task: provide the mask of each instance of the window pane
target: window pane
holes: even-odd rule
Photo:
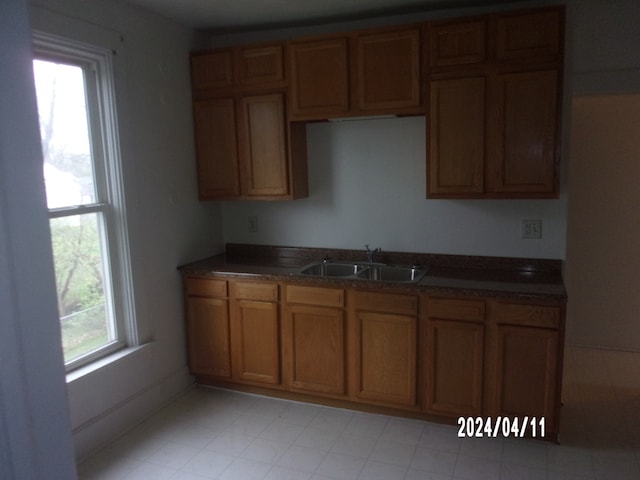
[[[96,191],[91,153],[86,94],[83,69],[79,66],[34,59],[34,73],[37,95],[44,163],[44,173],[46,184],[48,208],[56,208],[96,202]]]
[[[101,227],[102,213],[89,213],[87,214],[50,219],[58,298],[58,305],[62,331],[64,356],[66,362],[97,349],[115,340],[110,302],[106,300],[111,296],[105,291],[108,287],[103,260],[107,258]]]

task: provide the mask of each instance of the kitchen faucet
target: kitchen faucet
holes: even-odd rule
[[[366,246],[365,244],[367,259],[368,262],[374,262],[374,257],[376,253],[380,253],[381,252],[381,248],[377,248],[373,250],[370,249],[368,243]]]

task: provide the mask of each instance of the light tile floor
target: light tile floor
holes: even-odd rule
[[[195,388],[79,465],[80,479],[171,480],[532,480],[640,480],[640,354],[573,347],[566,349],[560,445],[525,439],[458,439],[457,428],[425,422],[298,403],[209,388]]]

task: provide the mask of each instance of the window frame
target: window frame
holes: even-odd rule
[[[49,209],[49,219],[77,216],[95,212],[102,220],[98,220],[101,238],[105,241],[102,251],[102,260],[104,267],[104,287],[105,303],[110,307],[113,318],[113,325],[107,327],[114,330],[114,339],[98,348],[64,363],[67,373],[87,365],[125,348],[139,345],[138,332],[135,314],[131,263],[122,167],[116,107],[113,56],[118,53],[109,49],[33,30],[33,59],[63,63],[81,67],[84,73],[87,104],[89,135],[96,197],[92,203]]]

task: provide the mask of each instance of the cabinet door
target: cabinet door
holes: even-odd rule
[[[227,379],[231,378],[230,340],[228,300],[224,299],[192,297],[187,298],[187,325],[189,360],[190,372],[195,375],[205,375]]]
[[[488,191],[496,193],[525,193],[554,195],[556,191],[555,173],[556,169],[558,124],[558,72],[554,70],[500,74],[496,80],[495,87],[490,96],[490,125],[495,129],[488,143]]]
[[[281,86],[285,80],[283,54],[283,46],[279,44],[265,46],[240,48],[237,54],[238,72],[237,76],[240,84],[244,86],[258,86],[262,87],[273,86]]]
[[[195,101],[194,106],[196,150],[197,156],[199,194],[201,199],[230,198],[237,197],[240,193],[240,185],[239,178],[235,102],[230,98]]]
[[[283,324],[283,339],[285,351],[284,357],[287,362],[287,385],[290,390],[342,396],[346,393],[345,380],[345,327],[344,312],[338,309],[301,305],[290,305],[287,311],[287,315]]]
[[[435,414],[455,416],[464,415],[480,415],[482,411],[483,376],[484,362],[484,329],[486,306],[485,301],[480,299],[472,299],[431,297],[427,299],[426,309],[428,317],[425,346],[426,352],[424,367],[426,375],[426,385],[425,406],[428,411]]]
[[[363,111],[378,111],[383,112],[387,109],[396,113],[403,110],[412,111],[419,111],[420,103],[420,34],[418,29],[387,32],[361,35],[356,38],[357,71],[355,75],[357,80],[357,103],[356,108]]]
[[[227,88],[232,87],[234,83],[233,68],[233,58],[231,50],[219,50],[205,53],[192,55],[191,60],[191,70],[192,86],[194,90]]]
[[[554,8],[535,12],[512,14],[507,14],[499,17],[497,21],[497,58],[501,60],[522,59],[545,59],[545,57],[556,57],[561,51],[564,18],[563,10]]]
[[[426,372],[426,408],[428,412],[441,415],[460,416],[479,416],[482,412],[483,364],[484,340],[484,325],[475,323],[451,320],[429,320],[427,330],[427,356],[425,364]]]
[[[352,353],[356,358],[356,395],[359,399],[399,407],[412,407],[416,405],[416,381],[417,321],[416,317],[386,313],[360,311],[355,313],[357,346]]]
[[[486,23],[483,19],[475,21],[447,23],[428,25],[429,39],[429,67],[447,67],[459,65],[467,65],[486,62]]]
[[[428,197],[436,197],[440,194],[449,196],[475,194],[483,193],[483,176],[485,153],[485,79],[481,77],[434,80],[430,82],[430,96],[429,119],[427,126],[429,143],[427,164],[428,174]]]
[[[545,418],[546,432],[556,432],[556,404],[559,385],[558,378],[558,350],[559,332],[555,330],[520,326],[497,325],[497,345],[495,355],[495,385],[491,415],[496,416],[530,417]]]
[[[239,380],[254,383],[276,385],[280,384],[280,335],[277,303],[246,300],[235,300],[234,305],[234,313],[231,324],[234,377]]]
[[[347,37],[290,44],[291,81],[291,110],[293,119],[325,119],[334,116],[341,116],[349,112],[349,82],[348,41]]]
[[[251,196],[259,196],[286,195],[288,191],[286,126],[284,96],[280,94],[263,95],[243,97],[240,102],[243,127],[240,131],[241,135],[240,144],[242,149],[243,167],[243,194]]]

